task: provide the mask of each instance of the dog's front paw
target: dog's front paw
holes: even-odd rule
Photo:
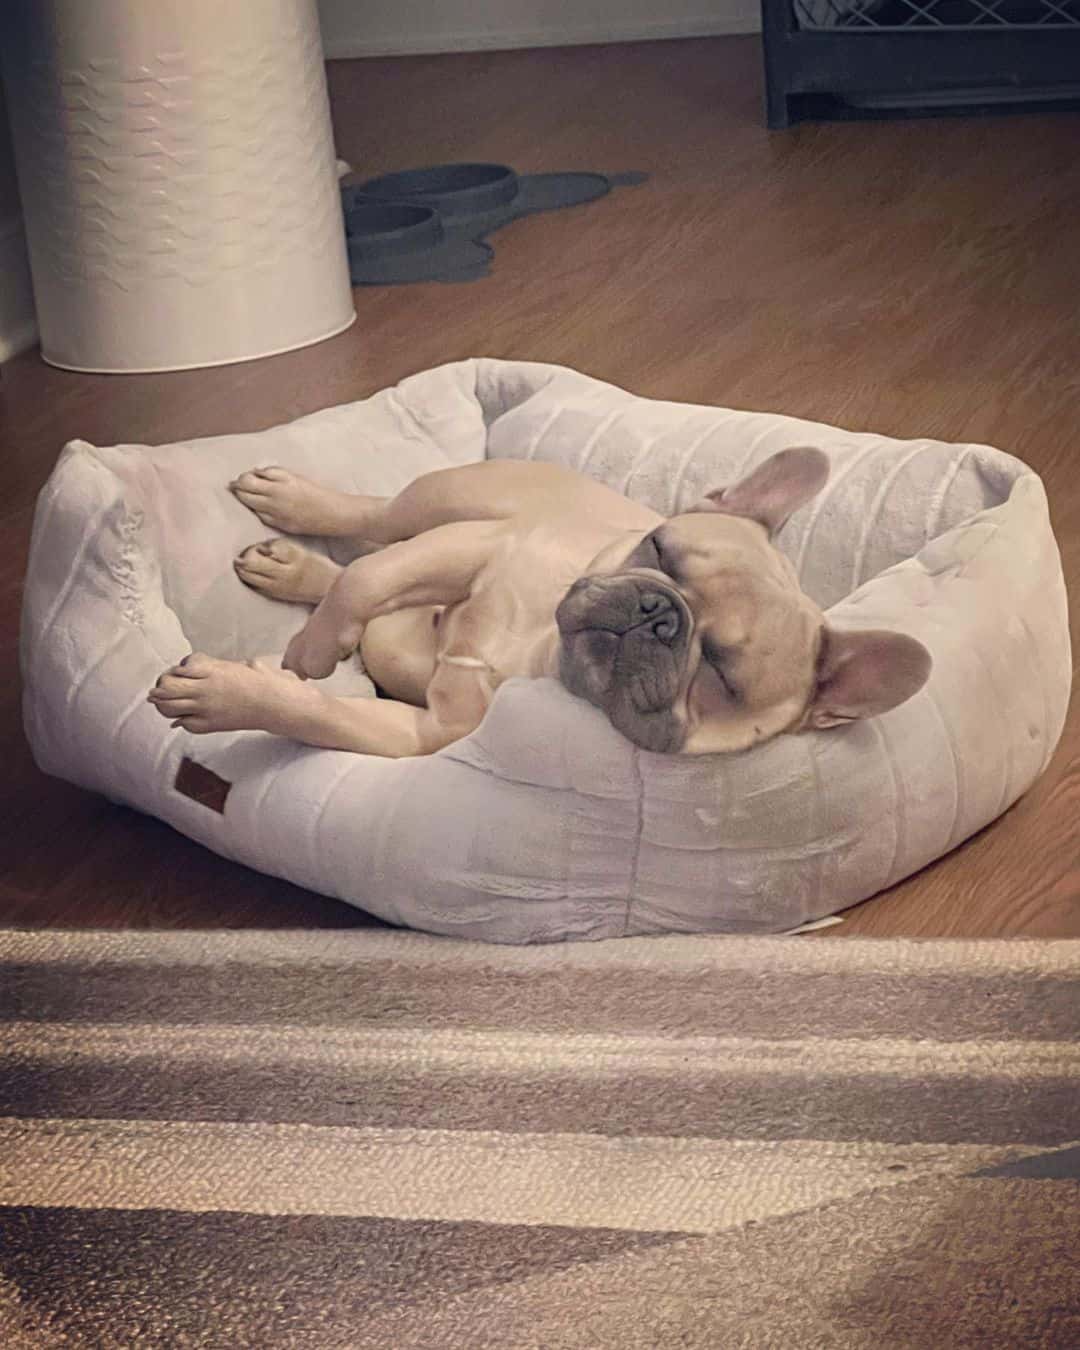
[[[283,668],[297,675],[302,679],[323,679],[332,674],[338,664],[349,657],[358,647],[362,633],[361,628],[341,627],[326,623],[316,616],[289,642],[282,663]]]
[[[178,664],[164,671],[148,695],[148,700],[171,725],[197,734],[216,731],[241,729],[251,725],[252,703],[251,692],[248,687],[250,671],[241,663],[216,659],[203,653],[193,653]]]

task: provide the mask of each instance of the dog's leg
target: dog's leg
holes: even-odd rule
[[[494,478],[502,477],[497,468],[493,477],[490,465],[485,463],[435,471],[420,477],[392,498],[341,493],[276,466],[250,470],[228,486],[235,496],[267,525],[287,533],[350,539],[358,545],[379,546],[407,539],[438,525],[462,520],[501,518],[514,513],[524,502],[524,491],[516,491],[508,502],[504,488],[498,501],[490,501]]]
[[[618,525],[647,528],[658,522],[658,517],[607,486],[563,466],[542,462],[506,460],[486,460],[421,475],[397,495],[371,507],[359,534],[384,545],[409,538],[436,527],[459,522],[507,520],[523,514],[546,514],[556,519],[571,510]]]
[[[240,580],[253,589],[271,598],[291,602],[318,605],[344,570],[342,566],[289,540],[277,537],[246,548],[234,561],[234,567]]]
[[[300,632],[289,643],[282,666],[304,678],[324,678],[359,645],[365,625],[374,618],[417,606],[454,604],[467,597],[476,574],[491,559],[506,527],[500,523],[471,521],[443,525],[359,559],[346,567]]]
[[[350,538],[361,536],[368,517],[384,503],[384,498],[349,494],[326,487],[278,466],[268,466],[243,473],[229,485],[229,490],[265,524],[286,533],[314,535],[329,538]]]
[[[423,474],[392,498],[344,494],[318,485],[277,466],[243,473],[230,487],[240,501],[254,511],[265,524],[285,532],[349,539],[358,553],[407,539],[441,525],[467,521],[508,519],[529,510],[543,509],[557,516],[572,506],[604,518],[648,528],[657,518],[604,485],[556,464],[491,459]]]
[[[175,726],[196,734],[253,729],[283,736],[311,746],[392,757],[404,757],[431,753],[472,730],[471,726],[447,727],[430,710],[384,699],[331,697],[293,675],[256,662],[225,661],[197,653],[162,674],[148,699]]]
[[[552,474],[566,473],[550,465],[504,461],[481,461],[476,463],[434,471],[417,478],[394,497],[385,499],[371,508],[361,531],[365,538],[386,545],[411,538],[424,532],[445,525],[470,521],[492,521],[509,519],[536,503],[538,495],[551,488]]]

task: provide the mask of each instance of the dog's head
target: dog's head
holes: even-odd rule
[[[883,631],[844,632],[830,628],[816,605],[800,589],[792,564],[771,544],[771,537],[791,514],[821,490],[828,475],[828,458],[817,449],[799,448],[780,452],[732,487],[710,493],[703,502],[638,539],[610,546],[569,590],[555,611],[560,637],[560,677],[569,690],[603,710],[615,727],[637,745],[652,751],[697,754],[742,750],[783,732],[828,727],[879,714],[904,702],[922,687],[930,672],[930,654],[909,636]]]

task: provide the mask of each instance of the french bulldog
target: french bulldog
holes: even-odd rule
[[[920,643],[903,633],[835,629],[800,587],[793,566],[771,541],[784,522],[823,488],[830,465],[820,450],[794,447],[775,454],[736,484],[711,492],[688,510],[667,519],[594,480],[558,465],[491,460],[425,474],[392,499],[341,494],[274,466],[243,473],[229,489],[278,536],[246,549],[234,563],[240,581],[266,595],[315,607],[307,623],[288,645],[281,668],[196,654],[163,673],[148,698],[173,725],[194,733],[247,729],[268,731],[317,746],[396,757],[431,753],[476,729],[500,683],[511,677],[558,677],[569,691],[600,709],[619,732],[646,751],[692,755],[741,751],[783,733],[832,727],[884,713],[913,696],[929,678],[930,656]],[[334,698],[312,685],[357,651],[383,698]],[[280,536],[293,533],[344,540],[345,567]]]

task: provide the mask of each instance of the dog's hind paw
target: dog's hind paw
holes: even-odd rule
[[[326,487],[278,466],[268,466],[247,471],[229,484],[229,491],[266,525],[287,533],[333,537],[352,533],[356,511],[355,502],[348,495]]]
[[[234,561],[235,570],[242,583],[271,598],[283,601],[316,605],[323,599],[343,569],[330,559],[283,538],[272,538],[245,549]]]

